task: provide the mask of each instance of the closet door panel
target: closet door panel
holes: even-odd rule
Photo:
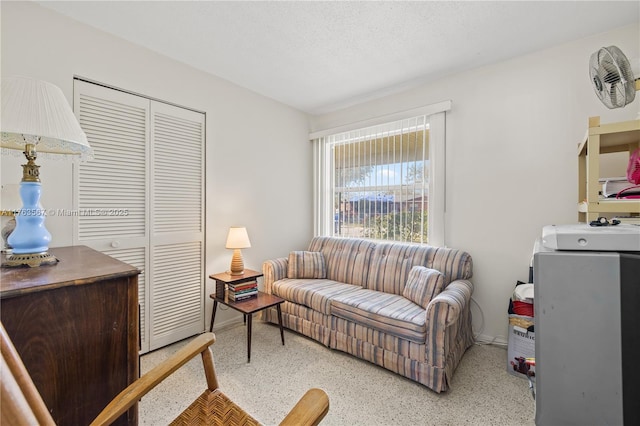
[[[74,244],[88,246],[137,267],[142,273],[139,278],[139,290],[141,353],[149,351],[149,341],[146,325],[148,321],[148,297],[146,272],[149,256],[148,204],[149,166],[150,109],[148,99],[85,82],[74,80],[74,110],[94,152],[94,159],[78,165],[75,181],[74,200]]]
[[[203,267],[202,255],[203,243],[195,242],[170,244],[164,245],[153,245],[152,250],[154,284],[151,290],[151,305],[150,351],[203,331],[203,288],[201,271]]]
[[[153,126],[152,130],[153,150],[152,166],[153,180],[153,236],[167,235],[192,234],[199,235],[203,233],[204,189],[204,115],[202,114],[165,104],[152,103]]]
[[[152,126],[151,133],[152,146],[151,169],[150,249],[153,266],[150,278],[154,284],[151,290],[150,331],[150,346],[152,350],[166,345],[171,339],[183,338],[202,332],[204,327],[204,114],[153,101],[151,107]]]
[[[149,122],[150,116],[148,100],[128,94],[81,82],[76,83],[82,86],[76,90],[77,100],[75,104],[80,123],[94,151],[95,158],[91,161],[78,164],[77,209],[77,238],[79,242],[90,241],[99,245],[106,242],[111,246],[125,243],[124,238],[145,243],[148,238],[147,217],[148,156]]]

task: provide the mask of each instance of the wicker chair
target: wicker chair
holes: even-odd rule
[[[213,357],[210,347],[216,340],[213,333],[205,333],[194,339],[170,358],[166,360],[141,377],[116,396],[93,421],[92,425],[109,425],[158,384],[195,356],[201,353],[208,388],[178,417],[170,424],[243,425],[261,424],[235,404],[220,391],[215,373]],[[54,422],[3,326],[0,324],[2,362],[0,366],[1,380],[1,399],[0,424],[15,425],[54,425]],[[298,402],[284,419],[280,425],[318,425],[329,410],[329,401],[325,391],[313,388],[309,390]]]

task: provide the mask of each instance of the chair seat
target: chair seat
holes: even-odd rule
[[[212,391],[207,389],[185,410],[170,425],[223,425],[227,426],[244,425],[259,425],[261,424],[232,401],[218,389]]]

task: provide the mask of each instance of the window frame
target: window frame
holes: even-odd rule
[[[439,103],[357,122],[337,127],[310,133],[309,138],[313,144],[313,190],[314,236],[324,236],[333,235],[334,217],[334,210],[332,193],[333,183],[333,170],[329,170],[331,163],[331,150],[325,141],[329,136],[373,126],[403,120],[422,115],[426,115],[430,133],[429,150],[429,157],[430,161],[428,191],[429,200],[428,207],[428,244],[434,246],[445,246],[446,188],[446,112],[451,109],[451,100]]]

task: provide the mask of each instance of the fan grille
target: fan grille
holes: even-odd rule
[[[590,62],[590,74],[594,89],[600,100],[610,109],[624,107],[635,99],[635,88],[633,75],[629,61],[619,48],[615,46],[609,46],[600,49],[591,55]]]

